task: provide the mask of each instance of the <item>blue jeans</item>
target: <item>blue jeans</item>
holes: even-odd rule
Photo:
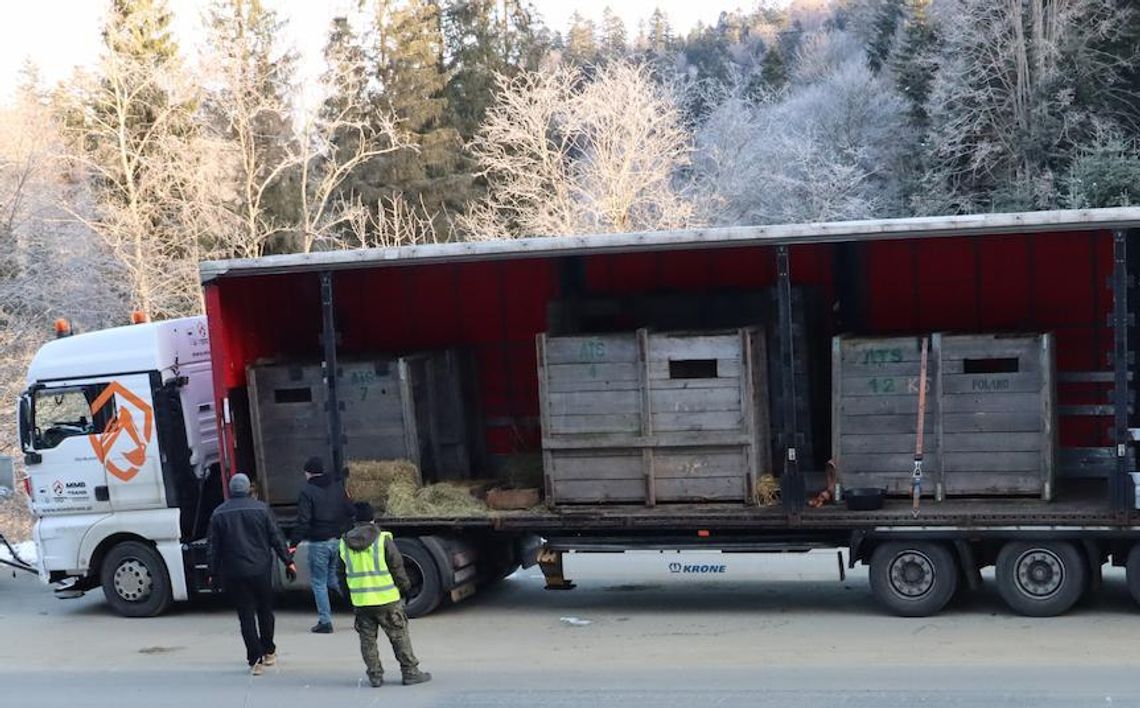
[[[332,619],[329,589],[342,595],[337,577],[337,560],[339,556],[339,538],[326,541],[312,541],[308,543],[310,580],[318,614],[318,623],[331,625]]]

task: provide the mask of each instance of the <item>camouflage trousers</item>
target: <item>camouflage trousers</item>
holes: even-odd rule
[[[405,610],[402,601],[378,606],[361,606],[355,608],[355,629],[359,636],[361,652],[369,678],[373,680],[382,678],[383,670],[377,647],[378,630],[382,629],[388,638],[403,675],[416,672],[419,663],[413,652]]]

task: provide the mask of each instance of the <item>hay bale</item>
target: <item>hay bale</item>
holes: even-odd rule
[[[405,481],[398,480],[389,487],[386,508],[386,513],[391,516],[404,517],[460,517],[485,516],[489,514],[487,506],[471,495],[470,489],[466,486],[446,482],[420,487],[409,484]]]
[[[349,463],[349,476],[347,482],[347,490],[353,499],[371,503],[379,512],[386,509],[391,487],[396,484],[408,486],[414,489],[419,486],[420,473],[416,465],[406,460],[356,460]]]
[[[760,476],[756,483],[756,495],[759,502],[762,506],[772,506],[778,504],[780,500],[780,485],[778,479],[771,474],[765,474]]]

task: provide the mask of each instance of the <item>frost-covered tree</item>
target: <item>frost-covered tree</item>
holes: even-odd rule
[[[486,200],[472,204],[461,225],[472,238],[490,238],[632,231],[674,228],[693,223],[693,204],[677,187],[677,173],[688,163],[690,147],[674,97],[652,81],[646,68],[620,63],[603,66],[589,83],[577,69],[562,68],[547,72],[522,74],[514,79],[501,79],[499,98],[470,149],[478,159],[489,185]]]
[[[871,73],[857,45],[839,32],[806,45],[801,54],[801,72],[784,99],[755,104],[739,94],[727,96],[697,133],[694,173],[710,221],[721,224],[746,224],[819,221],[865,218],[889,215],[897,202],[899,147],[906,138],[905,106],[886,79]]]

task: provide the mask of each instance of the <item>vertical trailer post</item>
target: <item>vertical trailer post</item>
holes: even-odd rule
[[[795,362],[789,251],[788,246],[777,246],[776,252],[777,264],[777,295],[778,325],[780,333],[780,349],[779,356],[784,428],[780,442],[783,454],[783,470],[781,476],[781,497],[785,512],[793,523],[798,520],[805,503],[805,484],[799,467],[797,449],[799,437],[796,416]]]
[[[1128,340],[1130,321],[1128,298],[1129,278],[1127,264],[1127,233],[1123,230],[1115,230],[1113,234],[1113,266],[1112,281],[1113,309],[1111,322],[1113,333],[1113,382],[1115,464],[1109,489],[1111,507],[1120,516],[1129,516],[1132,497],[1128,492],[1131,481],[1128,468],[1129,424],[1129,408],[1131,396],[1128,379],[1130,353]]]
[[[338,383],[337,338],[335,320],[333,284],[331,271],[320,271],[322,318],[323,372],[326,388],[326,407],[328,436],[331,454],[332,472],[335,478],[340,479],[344,467],[344,445],[340,403],[338,399]]]

